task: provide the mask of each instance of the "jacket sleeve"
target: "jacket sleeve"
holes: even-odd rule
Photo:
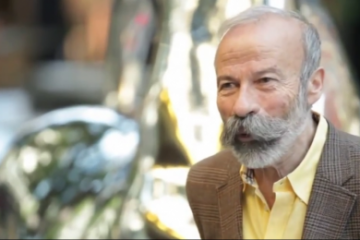
[[[197,212],[193,205],[194,194],[198,193],[197,188],[198,188],[197,184],[192,183],[191,180],[191,169],[186,183],[186,192],[189,205],[193,214],[194,220],[200,235],[201,239],[204,239],[204,234],[200,220],[199,215],[198,217]]]

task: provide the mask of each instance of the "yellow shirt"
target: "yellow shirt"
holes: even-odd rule
[[[273,189],[276,195],[275,203],[270,211],[264,198],[259,190],[255,180],[251,183],[246,181],[246,168],[242,167],[240,171],[242,179],[247,184],[244,184],[243,207],[243,233],[244,239],[301,239],[307,207],[311,192],[313,182],[322,151],[327,137],[328,125],[326,120],[321,116],[313,142],[303,161],[291,174],[275,183]]]

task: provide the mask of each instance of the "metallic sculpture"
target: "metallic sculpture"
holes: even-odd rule
[[[148,154],[157,147],[140,140],[140,127],[134,119],[138,119],[144,101],[143,97],[148,91],[146,78],[141,74],[147,67],[147,57],[152,41],[155,21],[152,1],[132,1],[120,0],[114,2],[107,63],[109,78],[104,80],[104,88],[109,93],[103,104],[117,109],[94,106],[84,106],[61,109],[46,114],[25,125],[15,138],[5,158],[0,159],[0,238],[34,238],[55,239],[70,238],[74,239],[119,238],[119,214],[123,204],[123,199],[134,176],[134,159],[142,156],[141,149]],[[148,100],[143,120],[147,127],[142,127],[141,134],[156,134],[156,128],[151,127],[155,121],[151,109],[157,109],[153,101]],[[127,89],[127,93],[132,93],[133,99],[125,95],[122,89]]]
[[[122,116],[106,107],[76,107],[53,111],[25,125],[16,138],[13,145],[8,154],[1,162],[0,175],[0,238],[46,238],[57,239],[70,238],[74,239],[105,238],[117,238],[119,233],[118,224],[118,213],[122,203],[122,195],[127,189],[127,180],[131,174],[132,162],[137,152],[140,139],[138,124],[132,120]]]
[[[338,128],[355,135],[360,135],[360,105],[357,88],[353,73],[351,71],[341,43],[334,25],[329,15],[318,0],[306,0],[304,1],[298,1],[300,10],[305,17],[313,24],[317,27],[322,41],[322,60],[321,64],[326,70],[324,95],[320,100],[316,109],[322,113]]]

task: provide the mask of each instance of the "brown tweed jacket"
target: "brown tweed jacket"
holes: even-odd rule
[[[318,167],[313,186],[303,230],[303,239],[360,239],[360,202],[358,198],[360,194],[360,138],[347,134],[336,129],[329,123],[328,135]],[[221,152],[198,163],[192,167],[189,173],[186,187],[188,200],[194,216],[195,221],[202,239],[243,239],[242,228],[242,206],[241,202],[242,196],[242,183],[239,173],[240,165],[229,150]]]

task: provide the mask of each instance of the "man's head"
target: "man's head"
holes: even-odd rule
[[[223,144],[232,148],[240,162],[250,168],[262,168],[276,164],[286,153],[304,129],[306,120],[311,115],[311,106],[320,98],[323,86],[324,72],[319,66],[321,56],[320,41],[317,30],[300,15],[296,13],[264,6],[252,8],[225,22],[220,30],[222,38],[218,48],[215,61],[218,89],[217,105],[220,113],[225,123],[225,128],[222,138]]]

